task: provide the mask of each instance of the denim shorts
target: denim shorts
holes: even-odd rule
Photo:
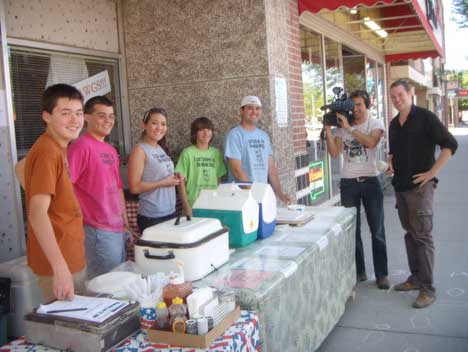
[[[88,274],[88,280],[108,272],[124,262],[126,254],[125,243],[128,233],[124,232],[115,232],[97,229],[93,227],[84,225],[85,237],[85,246]]]

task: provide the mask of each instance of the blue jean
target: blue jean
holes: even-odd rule
[[[356,270],[358,275],[366,274],[363,245],[361,235],[361,222],[360,211],[362,202],[371,234],[374,270],[376,278],[387,276],[388,274],[386,245],[384,224],[383,195],[382,189],[379,181],[377,177],[365,177],[361,178],[348,179],[342,178],[340,182],[341,204],[346,207],[356,207],[357,212],[356,231]]]
[[[88,272],[88,280],[108,272],[124,262],[126,254],[125,243],[127,233],[123,232],[115,232],[97,229],[93,227],[85,225],[84,227],[85,233],[85,248]]]

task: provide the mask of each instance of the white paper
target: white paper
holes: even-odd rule
[[[111,86],[108,71],[106,70],[99,73],[74,84],[73,85],[82,93],[85,102],[93,97],[100,95],[105,95],[111,91]]]
[[[249,258],[244,258],[234,263],[231,268],[233,269],[250,270],[254,270],[272,272],[280,272],[284,274],[286,278],[293,274],[297,270],[298,266],[294,261],[273,259],[267,258],[261,258],[247,257]]]
[[[302,253],[305,249],[306,248],[300,247],[277,246],[265,246],[256,251],[256,254],[260,256],[286,257],[296,257]]]
[[[275,85],[276,107],[276,119],[279,126],[287,126],[288,122],[288,109],[287,88],[286,79],[281,77],[275,77]]]
[[[40,305],[36,313],[53,315],[56,316],[73,318],[93,322],[101,323],[121,310],[129,304],[127,301],[121,301],[108,298],[90,297],[75,295],[73,301],[55,301],[47,305]],[[86,308],[86,310],[70,312],[50,313],[50,311],[57,310],[65,310],[78,309],[81,308]]]

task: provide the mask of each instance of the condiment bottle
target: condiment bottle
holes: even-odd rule
[[[172,300],[172,304],[170,305],[168,309],[170,317],[169,324],[172,328],[174,322],[183,320],[183,321],[187,320],[187,307],[185,303],[184,305],[182,298],[178,297],[177,297]]]
[[[162,301],[157,304],[156,309],[156,323],[158,328],[162,330],[168,328],[169,312],[165,302]]]
[[[168,307],[171,305],[174,298],[179,297],[185,300],[187,296],[192,293],[192,282],[184,280],[183,263],[180,261],[176,261],[176,265],[177,265],[179,269],[179,273],[171,273],[169,277],[169,284],[163,288],[163,299]]]

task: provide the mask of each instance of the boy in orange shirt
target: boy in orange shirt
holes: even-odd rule
[[[27,257],[29,267],[39,276],[39,285],[43,294],[43,300],[47,302],[54,298],[72,300],[75,291],[78,293],[83,290],[86,276],[83,223],[82,215],[79,204],[75,196],[69,174],[67,159],[67,147],[69,142],[77,138],[83,126],[83,99],[77,88],[64,84],[57,84],[47,88],[42,97],[42,118],[46,125],[46,130],[33,145],[26,159],[24,173],[24,181],[28,219]]]

